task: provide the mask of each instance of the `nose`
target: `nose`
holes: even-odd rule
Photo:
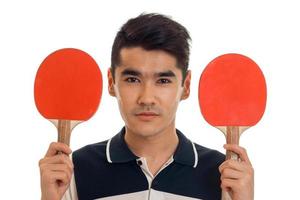
[[[151,106],[155,105],[156,101],[155,93],[155,89],[154,86],[151,85],[151,83],[145,83],[141,89],[140,94],[138,100],[138,104],[144,106]]]

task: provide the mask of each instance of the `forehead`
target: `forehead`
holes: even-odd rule
[[[177,67],[177,62],[175,57],[168,53],[162,50],[151,50],[149,51],[144,49],[140,47],[134,47],[130,48],[125,48],[121,49],[120,54],[120,66],[116,68],[121,70],[126,68],[130,68],[138,71],[142,73],[143,74],[147,74],[156,73],[164,71],[173,71],[176,75],[176,73],[180,73],[180,69]]]

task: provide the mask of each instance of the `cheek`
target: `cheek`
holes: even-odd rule
[[[126,110],[129,110],[134,103],[135,96],[136,92],[129,88],[124,88],[120,87],[117,92],[116,95],[120,110],[123,110],[121,111],[126,112]]]
[[[179,88],[177,91],[176,89],[174,93],[174,90],[167,90],[163,92],[160,93],[160,98],[163,99],[163,107],[168,109],[169,114],[173,114],[176,113],[177,108],[180,101],[181,94],[181,90]]]
[[[178,104],[181,98],[182,93],[183,89],[180,87],[175,87],[171,89],[169,88],[163,89],[160,91],[158,91],[159,98],[164,99],[164,101],[168,101],[170,103],[174,103]]]

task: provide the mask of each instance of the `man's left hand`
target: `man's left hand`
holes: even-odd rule
[[[228,191],[232,199],[233,200],[254,200],[254,170],[248,157],[247,153],[245,149],[237,145],[227,144],[223,146],[227,150],[235,152],[239,157],[240,161],[230,159],[225,161],[220,165],[219,170],[221,174],[221,186],[222,190]]]

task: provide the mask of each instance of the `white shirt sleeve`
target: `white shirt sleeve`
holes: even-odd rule
[[[62,200],[78,200],[77,191],[76,186],[74,173],[73,172],[72,177],[70,183],[70,184],[63,197],[62,196]],[[69,156],[72,161],[72,155]]]
[[[73,173],[69,188],[66,191],[62,199],[63,200],[78,200],[76,186],[75,180],[74,173]]]

